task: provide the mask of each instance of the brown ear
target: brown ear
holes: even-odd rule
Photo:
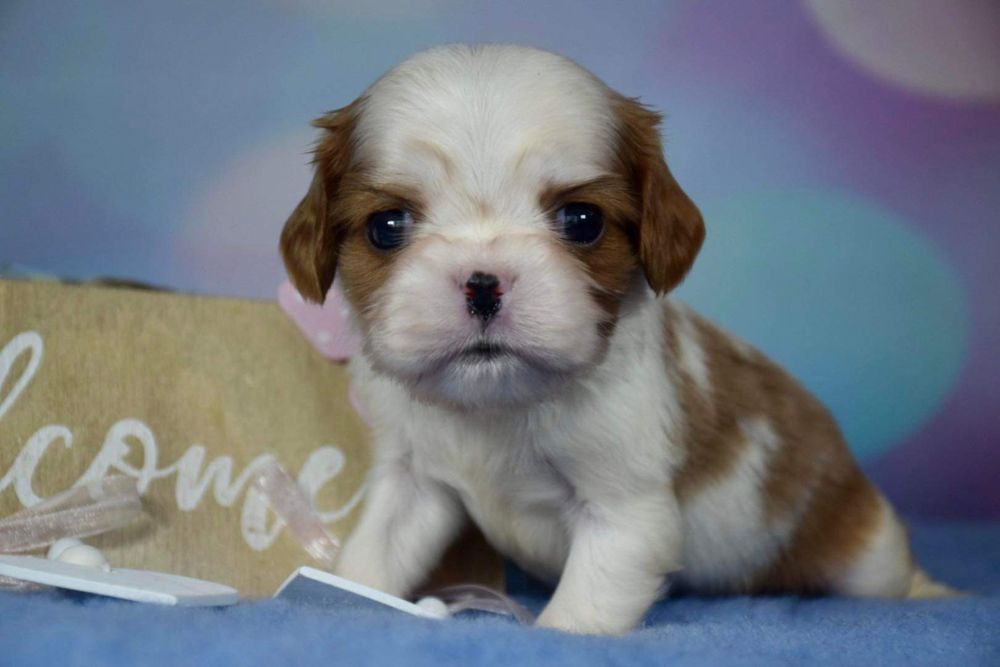
[[[680,284],[692,265],[705,238],[705,229],[700,212],[674,179],[664,160],[659,132],[660,116],[633,99],[617,97],[615,106],[620,120],[621,159],[636,194],[640,211],[640,217],[635,233],[638,252],[648,283],[657,294],[664,294]]]
[[[352,138],[359,101],[312,122],[314,126],[322,128],[324,133],[314,152],[315,175],[308,191],[286,222],[280,238],[280,249],[289,278],[301,295],[307,300],[322,303],[333,281],[337,262],[337,255],[343,230],[333,218],[331,201],[346,173],[351,166],[353,153]]]

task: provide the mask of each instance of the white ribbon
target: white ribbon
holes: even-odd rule
[[[135,480],[125,476],[113,476],[74,487],[0,520],[0,553],[19,553],[43,548],[63,538],[81,538],[100,534],[126,526],[142,515],[142,504]],[[0,576],[0,584],[22,588],[23,581]]]

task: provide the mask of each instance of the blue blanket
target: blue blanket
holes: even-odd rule
[[[624,638],[579,637],[516,625],[499,618],[457,619],[437,623],[392,612],[334,612],[272,600],[249,602],[225,609],[179,609],[134,604],[92,597],[72,597],[53,592],[0,594],[0,665],[268,665],[500,665],[551,664],[708,665],[842,664],[847,665],[1000,665],[1000,525],[947,525],[918,525],[914,531],[915,548],[925,568],[937,578],[975,595],[942,601],[904,602],[785,598],[673,599],[655,606],[641,629]],[[545,603],[541,594],[522,588],[520,597],[535,608]]]

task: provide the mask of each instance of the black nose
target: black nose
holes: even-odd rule
[[[501,292],[499,286],[499,280],[496,275],[475,271],[466,283],[465,295],[470,314],[481,319],[484,324],[501,308]]]

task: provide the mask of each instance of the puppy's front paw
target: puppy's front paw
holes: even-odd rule
[[[392,595],[400,596],[404,593],[386,570],[381,560],[367,556],[362,549],[356,548],[350,549],[345,549],[332,571],[336,575],[349,580]]]
[[[569,608],[565,605],[557,605],[549,604],[536,621],[536,626],[557,629],[576,634],[603,635],[619,635],[627,633],[632,627],[631,619],[621,619],[609,618],[610,614],[602,613],[593,609],[586,610]]]

